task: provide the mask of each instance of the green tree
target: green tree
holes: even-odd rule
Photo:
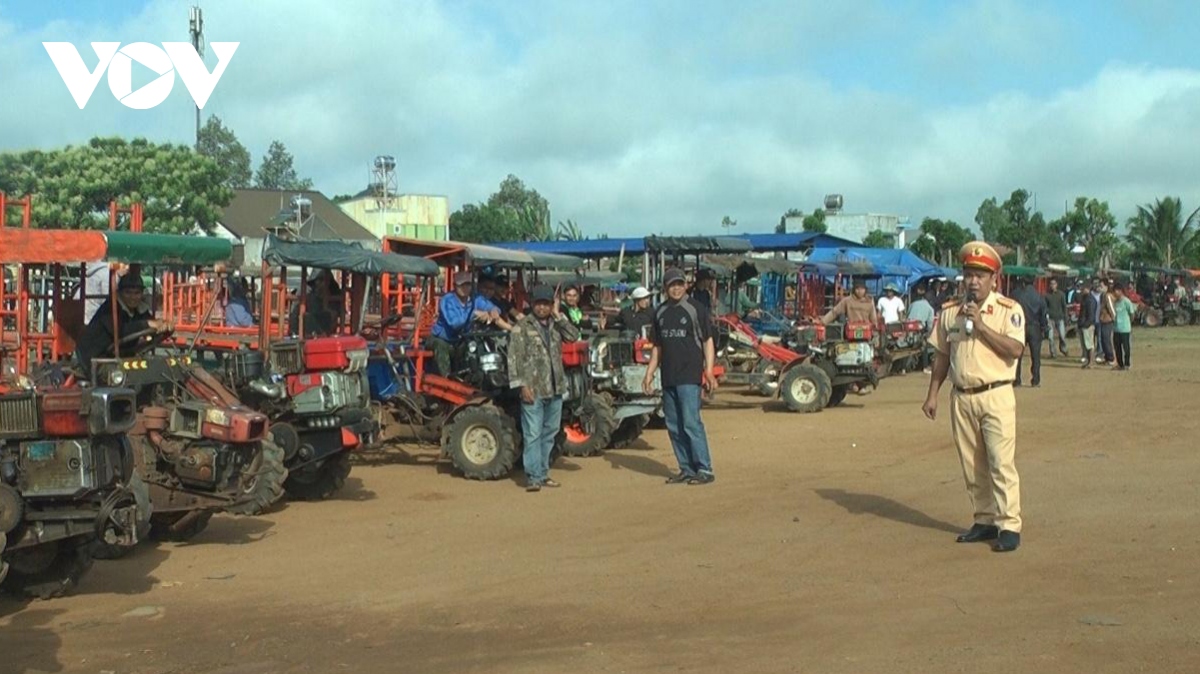
[[[1041,213],[1033,211],[1028,204],[1031,194],[1023,189],[1017,189],[1000,205],[995,197],[983,201],[977,211],[975,219],[985,240],[1002,245],[1016,251],[1016,263],[1021,264],[1044,264],[1062,258],[1067,254],[1065,242],[1050,227]]]
[[[1086,251],[1084,256],[1088,263],[1099,268],[1108,269],[1113,268],[1114,256],[1119,240],[1115,232],[1118,220],[1110,211],[1108,203],[1099,201],[1095,198],[1079,197],[1075,200],[1073,210],[1049,224],[1049,228],[1057,238],[1063,242],[1065,248],[1083,246]]]
[[[1192,265],[1200,259],[1200,224],[1198,220],[1199,208],[1185,217],[1181,200],[1177,197],[1165,197],[1152,204],[1139,205],[1135,214],[1128,221],[1128,240],[1133,261],[1169,268]]]
[[[775,229],[775,233],[786,233],[786,219],[793,217],[801,217],[805,215],[802,210],[795,208],[789,208],[780,218],[779,222]]]
[[[738,222],[727,215],[724,215],[720,224],[723,231],[727,233],[730,228],[737,226]]]
[[[219,116],[211,115],[200,130],[197,149],[200,154],[212,158],[226,176],[224,184],[232,188],[245,188],[251,186],[251,160],[249,151],[240,143],[232,130],[224,126]]]
[[[565,221],[559,221],[556,236],[556,240],[571,241],[578,241],[586,239],[581,228],[572,220],[569,219]]]
[[[527,187],[516,175],[509,174],[501,183],[498,190],[489,197],[486,205],[493,208],[499,208],[508,210],[515,214],[522,226],[521,236],[515,238],[519,240],[551,240],[554,235],[551,225],[549,202],[534,189]]]
[[[862,242],[864,246],[872,248],[895,248],[895,236],[881,230],[872,230],[864,237]]]
[[[827,226],[825,220],[825,210],[818,208],[813,211],[811,215],[805,216],[802,222],[802,228],[804,232],[827,233]]]
[[[354,197],[354,195],[346,193],[341,193],[343,194],[338,194],[332,197],[331,200],[334,204],[340,204],[345,203],[351,201]]]
[[[273,139],[257,170],[255,176],[256,187],[263,189],[304,191],[311,189],[313,184],[310,178],[299,179],[294,166],[294,158],[281,141]]]
[[[16,195],[30,194],[34,196],[33,222],[36,227],[82,229],[107,227],[109,202],[115,201],[124,208],[135,202],[143,204],[146,232],[187,233],[197,226],[209,232],[233,197],[233,192],[225,183],[227,176],[213,159],[196,153],[190,146],[153,143],[145,139],[93,138],[88,144],[47,151],[39,150],[0,154],[0,190]],[[15,211],[8,214],[10,224],[14,224]]]
[[[969,230],[959,225],[954,220],[944,220],[925,217],[920,226],[918,235],[909,247],[912,252],[922,258],[943,266],[952,266],[956,264],[957,255],[962,247],[974,239],[974,234]]]
[[[451,239],[465,242],[484,243],[524,240],[528,240],[524,235],[526,230],[524,224],[514,211],[504,208],[490,206],[486,204],[465,204],[462,208],[451,214],[449,224],[449,234]]]

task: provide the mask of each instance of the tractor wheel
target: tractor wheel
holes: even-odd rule
[[[827,407],[832,407],[840,405],[846,397],[851,386],[844,384],[833,387]]]
[[[783,398],[790,410],[807,413],[818,412],[826,406],[832,396],[832,387],[830,377],[819,367],[808,362],[796,366],[786,372],[780,385]]]
[[[7,561],[9,567],[7,575],[0,586],[7,593],[20,597],[47,599],[62,596],[75,586],[92,565],[93,560],[89,552],[88,542],[79,538],[70,538],[37,545],[12,552]]]
[[[629,447],[639,438],[649,421],[650,414],[642,414],[623,418],[615,431],[614,431],[609,443],[609,448],[614,449],[621,449]]]
[[[260,448],[249,465],[244,468],[239,479],[239,496],[244,501],[225,509],[230,513],[242,515],[256,515],[262,513],[282,497],[288,472],[284,464],[284,450],[265,437],[260,443]]]
[[[563,427],[556,438],[556,444],[560,445],[563,455],[571,457],[587,457],[599,454],[608,446],[617,425],[611,399],[608,395],[600,393],[587,393],[575,407],[569,418],[564,418]]]
[[[773,397],[777,394],[779,385],[778,376],[779,364],[763,359],[761,359],[754,369],[754,373],[765,376],[769,374],[773,375],[771,381],[758,381],[750,389],[761,395],[767,397]]]
[[[151,535],[152,504],[149,494],[149,487],[141,478],[140,473],[135,469],[129,483],[128,487],[138,507],[136,525],[138,542],[146,541]],[[90,554],[94,559],[107,560],[113,560],[123,558],[131,552],[135,546],[127,546],[108,543],[103,540],[97,538],[90,543]]]
[[[1173,313],[1171,320],[1171,325],[1177,327],[1183,327],[1189,325],[1191,322],[1191,314],[1188,310],[1180,308]]]
[[[1155,328],[1163,326],[1163,313],[1160,309],[1154,308],[1148,308],[1144,310],[1143,319],[1143,324],[1147,327]]]
[[[516,423],[498,408],[491,405],[479,405],[463,409],[452,417],[449,424],[443,428],[443,450],[450,458],[455,467],[469,479],[488,480],[501,479],[510,473],[516,461],[520,444]]]
[[[210,510],[197,511],[171,512],[151,515],[151,537],[156,540],[167,542],[185,542],[190,540],[206,529],[214,513]]]
[[[327,499],[342,487],[351,470],[351,464],[348,452],[340,452],[316,464],[311,464],[296,470],[289,471],[288,477],[284,484],[284,488],[290,498],[294,499],[314,501]]]

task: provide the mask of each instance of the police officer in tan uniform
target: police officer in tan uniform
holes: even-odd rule
[[[948,375],[953,387],[950,410],[953,436],[959,452],[964,478],[974,509],[974,525],[956,540],[961,543],[995,541],[992,550],[1005,553],[1019,548],[1021,525],[1018,475],[1014,463],[1016,435],[1015,397],[1012,384],[1016,376],[1017,362],[1024,348],[1025,317],[1020,304],[994,291],[996,276],[1002,266],[1001,258],[989,244],[977,241],[965,245],[960,252],[967,296],[945,302],[929,341],[937,355],[923,413],[931,420],[936,418],[940,388]]]

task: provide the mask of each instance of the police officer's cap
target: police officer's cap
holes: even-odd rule
[[[985,270],[994,273],[998,272],[1002,266],[1002,260],[997,251],[988,243],[981,241],[974,241],[967,244],[960,249],[960,260],[964,269],[972,268]]]

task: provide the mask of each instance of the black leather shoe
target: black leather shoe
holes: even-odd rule
[[[996,542],[991,549],[995,552],[1008,552],[1015,551],[1020,545],[1020,533],[1005,530],[1000,531]]]
[[[976,523],[968,531],[960,535],[956,538],[956,542],[961,543],[970,543],[994,540],[997,538],[999,530],[995,525],[985,525]]]
[[[666,484],[683,484],[694,478],[694,475],[681,472],[666,479]]]

